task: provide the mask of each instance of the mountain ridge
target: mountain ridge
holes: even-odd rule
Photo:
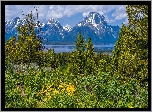
[[[114,26],[108,25],[106,21],[104,16],[96,12],[91,12],[87,15],[89,16],[83,17],[85,18],[73,27],[66,26],[62,26],[59,22],[52,18],[46,23],[41,23],[40,25],[42,28],[42,32],[41,30],[40,36],[44,38],[43,39],[42,43],[45,44],[49,44],[49,42],[54,42],[52,41],[61,42],[74,42],[79,32],[82,31],[82,35],[86,38],[86,41],[89,35],[92,39],[93,43],[98,43],[96,42],[103,44],[113,44],[117,41],[120,28],[118,27],[120,26]],[[5,23],[5,40],[9,39],[11,35],[12,36],[17,36],[17,26],[24,24],[25,21],[20,19],[21,18],[17,17],[12,20],[8,22],[6,20]]]

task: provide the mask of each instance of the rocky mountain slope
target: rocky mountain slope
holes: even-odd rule
[[[86,41],[89,35],[94,43],[109,44],[114,44],[118,38],[119,30],[120,30],[119,26],[114,26],[108,25],[106,21],[104,16],[99,14],[99,13],[94,12],[90,12],[88,16],[83,19],[82,21],[77,24],[72,28],[68,26],[61,26],[61,24],[57,21],[52,18],[46,23],[41,23],[40,25],[42,29],[40,35],[42,38],[43,36],[43,44],[47,44],[50,42],[73,42],[75,41],[78,34],[81,30],[83,35],[86,39]],[[8,22],[6,20],[5,25],[5,40],[7,40],[12,36],[17,36],[17,27],[20,25],[25,23],[25,20],[22,20],[18,17],[17,17],[12,20]]]

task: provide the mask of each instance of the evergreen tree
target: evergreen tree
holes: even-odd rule
[[[37,60],[35,60],[38,55],[39,50],[40,52],[41,42],[37,37],[35,33],[35,25],[34,18],[32,12],[25,18],[26,20],[25,24],[18,27],[18,38],[17,40],[13,40],[15,39],[14,37],[9,40],[6,44],[5,46],[6,52],[4,53],[10,56],[8,57],[13,57],[11,56],[15,57],[11,59],[13,62],[26,63],[34,62]],[[9,53],[11,52],[6,49],[12,49],[14,50],[10,51],[14,53]],[[13,43],[15,44],[10,46],[10,43],[13,44]],[[9,47],[11,48],[8,48]]]
[[[86,46],[86,61],[85,70],[84,68],[85,72],[86,75],[93,74],[95,71],[96,66],[95,63],[95,54],[93,45],[90,37],[88,37],[88,42]]]
[[[10,61],[10,62],[14,63],[15,60],[16,62],[16,48],[15,50],[16,44],[16,37],[14,36],[10,38],[9,41],[6,42],[5,47],[5,57],[9,59]]]
[[[82,36],[82,32],[80,31],[77,37],[76,44],[76,50],[80,52],[84,52],[86,47],[85,42],[86,41],[84,37]]]
[[[88,37],[88,42],[86,46],[86,51],[87,57],[91,59],[94,58],[95,52],[94,51],[94,47],[92,43],[92,41],[90,37]]]
[[[83,37],[81,32],[80,32],[77,37],[76,44],[76,50],[71,53],[69,60],[68,68],[67,68],[69,72],[73,74],[78,78],[80,75],[81,73],[81,75],[84,74],[85,62],[86,64],[85,55],[85,51],[84,53],[86,45],[85,42],[85,38]]]
[[[120,74],[121,78],[126,79],[126,80],[129,78],[135,78],[140,81],[148,79],[148,6],[144,5],[129,5],[126,7],[126,11],[128,15],[129,21],[128,26],[125,26],[123,23],[120,33],[119,38],[115,46],[115,48],[113,52],[113,57],[111,63],[112,61],[112,67],[111,71],[113,71],[113,74]]]
[[[108,68],[110,64],[110,59],[108,54],[104,54],[101,52],[97,54],[95,59],[95,63],[97,67],[96,66],[98,73],[104,72],[108,72]]]
[[[46,62],[48,67],[55,68],[55,53],[54,49],[49,49],[46,55]]]

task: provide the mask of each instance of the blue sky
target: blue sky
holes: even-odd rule
[[[38,10],[39,16],[39,20],[42,22],[47,23],[48,20],[52,18],[59,21],[63,27],[65,25],[73,27],[74,26],[79,22],[83,20],[83,18],[87,16],[89,12],[97,12],[102,15],[105,16],[106,20],[109,25],[117,25],[121,26],[122,23],[127,24],[128,20],[126,12],[126,5],[23,5],[6,5],[5,8],[5,21],[8,21],[16,17],[20,17],[21,19],[26,16],[23,16],[22,14],[22,10],[25,15],[31,12],[32,11],[36,16],[36,7]]]

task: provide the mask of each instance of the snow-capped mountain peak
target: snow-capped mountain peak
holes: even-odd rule
[[[51,24],[55,22],[56,21],[52,18],[49,20],[48,20],[47,24]]]
[[[102,17],[99,13],[95,12],[90,12],[86,18],[84,19],[91,24],[102,24],[106,25],[105,17],[102,15]]]
[[[40,25],[40,27],[44,27],[45,25],[45,23],[40,23],[36,22],[36,26],[34,27],[38,28]]]
[[[71,29],[70,25],[66,24],[67,25],[63,26],[63,29],[69,32],[70,30],[71,32],[72,27]]]
[[[87,15],[89,16],[87,16],[83,19],[84,20],[80,22],[76,25],[79,27],[84,26],[89,26],[90,28],[93,27],[97,29],[98,31],[99,28],[97,27],[106,26],[107,26],[107,23],[104,16],[102,14],[102,17],[99,13],[93,12],[91,12]]]
[[[99,14],[99,13],[94,12],[90,12],[84,19],[75,26],[74,27],[70,27],[70,25],[66,24],[65,26],[61,26],[61,25],[59,22],[52,18],[45,23],[38,23],[36,27],[37,27],[40,25],[42,29],[41,30],[40,36],[43,37],[43,43],[51,42],[56,41],[67,41],[74,42],[75,40],[75,38],[80,31],[82,31],[82,33],[86,39],[89,35],[91,37],[93,42],[106,43],[113,43],[117,40],[119,32],[120,27],[118,26],[114,26],[108,25],[106,21],[104,16]],[[26,21],[25,19],[21,20],[21,19],[17,17],[10,21],[9,22],[5,21],[5,36],[6,40],[13,36],[17,34],[17,26],[18,26],[25,23]]]

